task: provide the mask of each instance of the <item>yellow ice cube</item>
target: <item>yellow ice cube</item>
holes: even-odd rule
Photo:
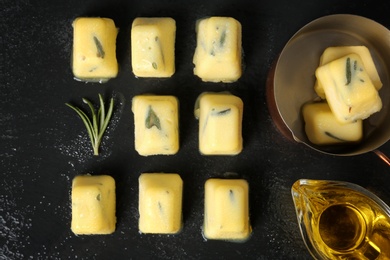
[[[135,149],[139,154],[144,156],[160,154],[167,155],[175,154],[179,149],[179,144],[178,101],[176,97],[172,96],[146,95],[138,95],[133,98],[132,103],[132,110],[134,114],[134,120],[135,130],[134,134],[135,138]]]
[[[251,228],[249,218],[248,185],[247,181],[240,179],[210,179],[206,181],[205,188],[205,203],[204,224],[204,228],[203,232],[206,239],[217,239],[242,241],[248,239],[251,233]]]
[[[319,83],[323,86],[328,103],[337,120],[343,123],[349,123],[360,119],[364,119],[368,117],[372,114],[381,110],[382,106],[381,98],[369,77],[359,55],[355,54],[350,54],[328,63],[320,67],[316,71],[316,76]]]
[[[328,47],[323,53],[320,59],[320,66],[324,65],[330,62],[352,53],[358,54],[362,60],[364,66],[373,84],[377,90],[380,90],[382,86],[382,83],[373,60],[371,54],[369,50],[366,46],[339,46],[335,47]],[[318,84],[317,80],[314,88],[316,92],[321,98],[325,99],[325,93],[322,85]]]
[[[179,232],[182,226],[182,196],[183,182],[179,175],[174,173],[143,173],[139,178],[139,228],[140,232],[145,233],[173,234]]]
[[[116,39],[118,31],[112,19],[106,18],[92,18],[82,17],[74,20],[73,25],[74,32],[73,39],[72,69],[75,77],[77,79],[85,81],[98,81],[103,82],[108,80],[108,79],[116,77],[118,73],[118,65],[116,57]]]
[[[305,123],[305,130],[308,137],[310,141],[314,144],[321,145],[325,145],[343,143],[354,142],[358,142],[362,139],[363,135],[363,131],[362,120],[357,120],[353,122],[349,123],[340,123],[335,117],[329,107],[327,103],[320,102],[322,103],[309,103],[304,105],[303,110],[303,115]]]
[[[115,212],[116,205],[115,182],[111,176],[105,175],[98,176],[84,175],[82,176],[77,176],[73,179],[72,190],[72,215],[71,228],[74,233],[79,235],[84,234],[112,234],[115,230],[116,219]]]
[[[242,132],[242,126],[243,104],[242,100],[238,97],[227,93],[204,93],[199,98],[199,135],[199,149],[202,154],[207,155],[234,155],[240,153],[243,147]]]
[[[133,73],[138,77],[171,77],[175,71],[175,46],[176,24],[174,19],[166,17],[162,18],[137,18],[133,21],[131,33],[131,49]]]
[[[218,82],[233,82],[239,79],[242,73],[242,66],[241,61],[242,57],[241,36],[241,24],[233,18],[229,17],[210,17],[210,18],[199,20],[196,27],[197,37],[197,44],[193,60],[195,66],[194,70],[194,74],[200,77],[203,81]]]

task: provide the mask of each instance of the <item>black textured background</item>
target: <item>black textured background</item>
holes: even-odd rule
[[[299,178],[330,179],[348,181],[363,185],[390,204],[390,168],[372,153],[353,157],[337,157],[321,154],[282,136],[274,126],[267,107],[265,85],[270,66],[290,37],[305,24],[324,15],[343,13],[362,15],[390,28],[390,1],[289,0],[259,1],[240,0],[177,1],[63,0],[56,1],[36,0],[17,1],[3,0],[0,9],[0,167],[0,259],[274,259],[310,259],[299,232],[290,192],[291,185]],[[242,23],[245,70],[242,77],[234,84],[204,83],[192,74],[192,58],[195,47],[195,23],[198,18],[217,15],[234,17]],[[250,210],[253,234],[250,240],[241,244],[218,241],[205,241],[200,233],[203,220],[203,185],[207,178],[220,176],[225,172],[234,172],[248,180],[250,187]],[[99,16],[112,18],[120,29],[117,41],[117,55],[120,66],[119,76],[105,84],[86,84],[73,80],[70,65],[72,41],[72,21],[78,16]],[[197,148],[197,122],[193,115],[193,106],[198,95],[205,91],[225,91],[226,89],[244,100],[243,136],[245,149],[237,156],[208,157],[200,155]],[[134,95],[143,93],[168,94],[178,96],[180,103],[180,151],[174,156],[140,157],[134,149],[131,100]],[[138,175],[143,172],[178,172],[184,181],[184,227],[180,234],[171,236],[157,235],[142,235],[138,233]],[[177,22],[176,59],[176,73],[170,79],[136,79],[130,69],[130,27],[133,19],[140,16],[170,16]],[[113,175],[117,184],[117,230],[113,235],[76,237],[70,230],[71,213],[69,197],[73,176],[84,173]],[[112,121],[103,140],[100,157],[94,157],[83,123],[64,103],[69,101],[82,107],[81,98],[85,97],[97,103],[97,93],[115,97],[116,105]],[[389,142],[380,149],[390,155]]]

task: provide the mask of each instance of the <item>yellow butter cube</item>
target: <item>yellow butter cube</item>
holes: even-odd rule
[[[349,123],[360,119],[364,119],[368,117],[372,114],[381,110],[382,106],[382,102],[377,90],[374,86],[367,73],[360,56],[356,54],[350,54],[328,63],[320,67],[316,71],[316,76],[319,83],[323,86],[328,103],[337,120],[343,123]]]
[[[138,77],[171,77],[175,71],[175,46],[176,24],[174,19],[170,18],[137,18],[133,21],[131,33],[131,49],[133,73]]]
[[[206,239],[216,239],[242,241],[248,239],[251,233],[251,228],[249,218],[248,185],[247,181],[240,179],[210,179],[206,181],[205,188],[205,203],[204,224],[204,228],[203,232]]]
[[[170,173],[143,173],[139,178],[139,230],[143,233],[149,233],[172,234],[177,233],[181,230],[182,224],[182,194],[183,184],[182,180],[178,174]]]
[[[144,95],[134,96],[132,103],[132,110],[134,114],[134,120],[135,130],[134,134],[135,138],[135,149],[139,154],[144,156],[161,154],[166,155],[176,154],[179,149],[179,144],[178,101],[176,97],[172,96]]]
[[[71,229],[76,235],[89,234],[112,234],[115,230],[116,219],[115,212],[116,206],[115,183],[114,179],[110,176],[106,175],[97,176],[85,175],[83,176],[78,176],[73,179],[71,199],[72,197],[72,214]]]
[[[243,104],[242,100],[238,97],[233,95],[224,93],[220,94],[216,93],[204,93],[199,98],[199,106],[198,110],[199,116],[199,149],[202,154],[207,155],[234,155],[240,153],[242,150],[243,145],[242,134],[242,126]]]
[[[358,54],[359,55],[368,74],[373,84],[377,90],[380,90],[383,85],[381,81],[375,65],[370,52],[368,48],[364,46],[339,46],[335,47],[328,47],[323,53],[320,59],[320,66],[324,65],[330,62],[352,53]],[[325,99],[325,93],[323,87],[316,81],[314,88],[316,92],[321,98]]]
[[[218,82],[233,82],[239,79],[242,74],[242,68],[241,59],[242,61],[241,25],[238,21],[230,17],[211,17],[209,18],[198,21],[196,29],[197,35],[197,44],[193,60],[195,66],[194,70],[194,74],[200,77],[203,81]]]
[[[73,39],[72,70],[76,79],[84,81],[101,82],[107,81],[108,79],[116,77],[118,73],[118,65],[116,57],[116,39],[118,31],[112,19],[106,18],[90,18],[82,17],[74,20],[73,25],[74,32]]]
[[[362,139],[363,135],[363,127],[362,120],[357,120],[351,123],[340,123],[335,117],[329,107],[327,103],[321,103],[309,103],[303,106],[303,115],[305,123],[305,130],[309,140],[314,144],[321,145],[326,145],[343,143],[354,142],[358,142]]]

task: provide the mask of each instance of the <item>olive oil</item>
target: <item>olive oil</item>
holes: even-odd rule
[[[321,214],[319,220],[319,228],[318,228],[320,237],[325,244],[330,248],[337,251],[341,251],[354,249],[363,241],[365,233],[366,227],[364,219],[360,212],[350,205],[346,204],[338,204],[327,207]]]
[[[292,186],[292,194],[302,235],[305,243],[312,255],[317,259],[390,259],[390,209],[386,204],[373,194],[358,185],[344,182],[330,181],[304,180],[299,180]]]

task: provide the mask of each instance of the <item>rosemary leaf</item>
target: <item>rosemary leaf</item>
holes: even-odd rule
[[[160,120],[158,116],[155,113],[151,106],[149,106],[149,108],[146,120],[145,119],[145,124],[146,128],[150,129],[154,126],[159,130],[161,130]]]
[[[99,155],[99,147],[101,143],[102,138],[111,118],[113,110],[114,103],[111,97],[109,108],[106,115],[104,102],[102,97],[99,93],[99,99],[100,107],[96,113],[95,109],[92,103],[88,100],[84,98],[81,100],[88,105],[91,111],[92,120],[88,117],[86,113],[79,108],[72,105],[68,103],[65,104],[71,108],[77,113],[84,123],[91,141],[92,147],[95,155]]]
[[[101,139],[109,123],[113,112],[114,102],[112,98],[111,98],[108,111],[106,117],[101,119],[101,122],[103,122],[103,125],[100,131],[99,139]]]
[[[97,49],[97,57],[104,59],[105,53],[105,52],[101,43],[97,37],[95,36],[94,35],[93,39]]]
[[[92,117],[93,134],[95,139],[96,142],[98,130],[97,123],[97,116],[95,112],[95,110],[92,103],[88,100],[84,98],[83,97],[83,102],[87,104],[88,104],[89,107],[91,111]]]
[[[339,141],[345,142],[347,141],[343,139],[338,137],[327,131],[325,131],[325,135],[329,136],[331,138],[335,139]]]
[[[346,61],[346,77],[347,81],[346,85],[349,85],[351,82],[352,75],[351,68],[351,62],[349,56]]]
[[[229,197],[231,202],[233,203],[235,200],[235,198],[233,190],[230,189],[229,192]]]
[[[88,132],[88,134],[92,143],[94,143],[94,136],[92,132],[93,127],[91,122],[87,115],[80,109],[78,107],[74,107],[74,106],[68,103],[66,103],[66,105],[74,110],[79,116],[82,120],[85,125]]]
[[[103,99],[101,95],[99,93],[99,98],[100,106],[98,114],[98,120],[100,123],[100,127],[99,125],[100,132],[102,131],[104,123],[105,117],[106,116],[105,113],[105,108]]]
[[[226,30],[223,30],[223,31],[220,38],[220,42],[218,43],[220,43],[220,47],[221,47],[225,44],[226,38]]]
[[[165,61],[163,49],[161,43],[162,42],[158,39],[160,38],[156,36],[155,39],[155,40],[157,43],[159,51],[161,55],[162,66],[163,65],[165,64]],[[153,65],[153,68],[157,70],[158,66],[157,67],[157,63],[153,62],[152,67]]]
[[[102,113],[102,109],[103,108],[99,107],[97,115],[97,122],[99,122],[99,129],[100,131]]]
[[[231,108],[227,108],[229,109],[220,110],[220,111],[213,110],[212,115],[215,116],[220,116],[229,114],[231,112]]]
[[[162,205],[160,201],[158,201],[158,207],[161,214],[163,214],[163,209]]]

